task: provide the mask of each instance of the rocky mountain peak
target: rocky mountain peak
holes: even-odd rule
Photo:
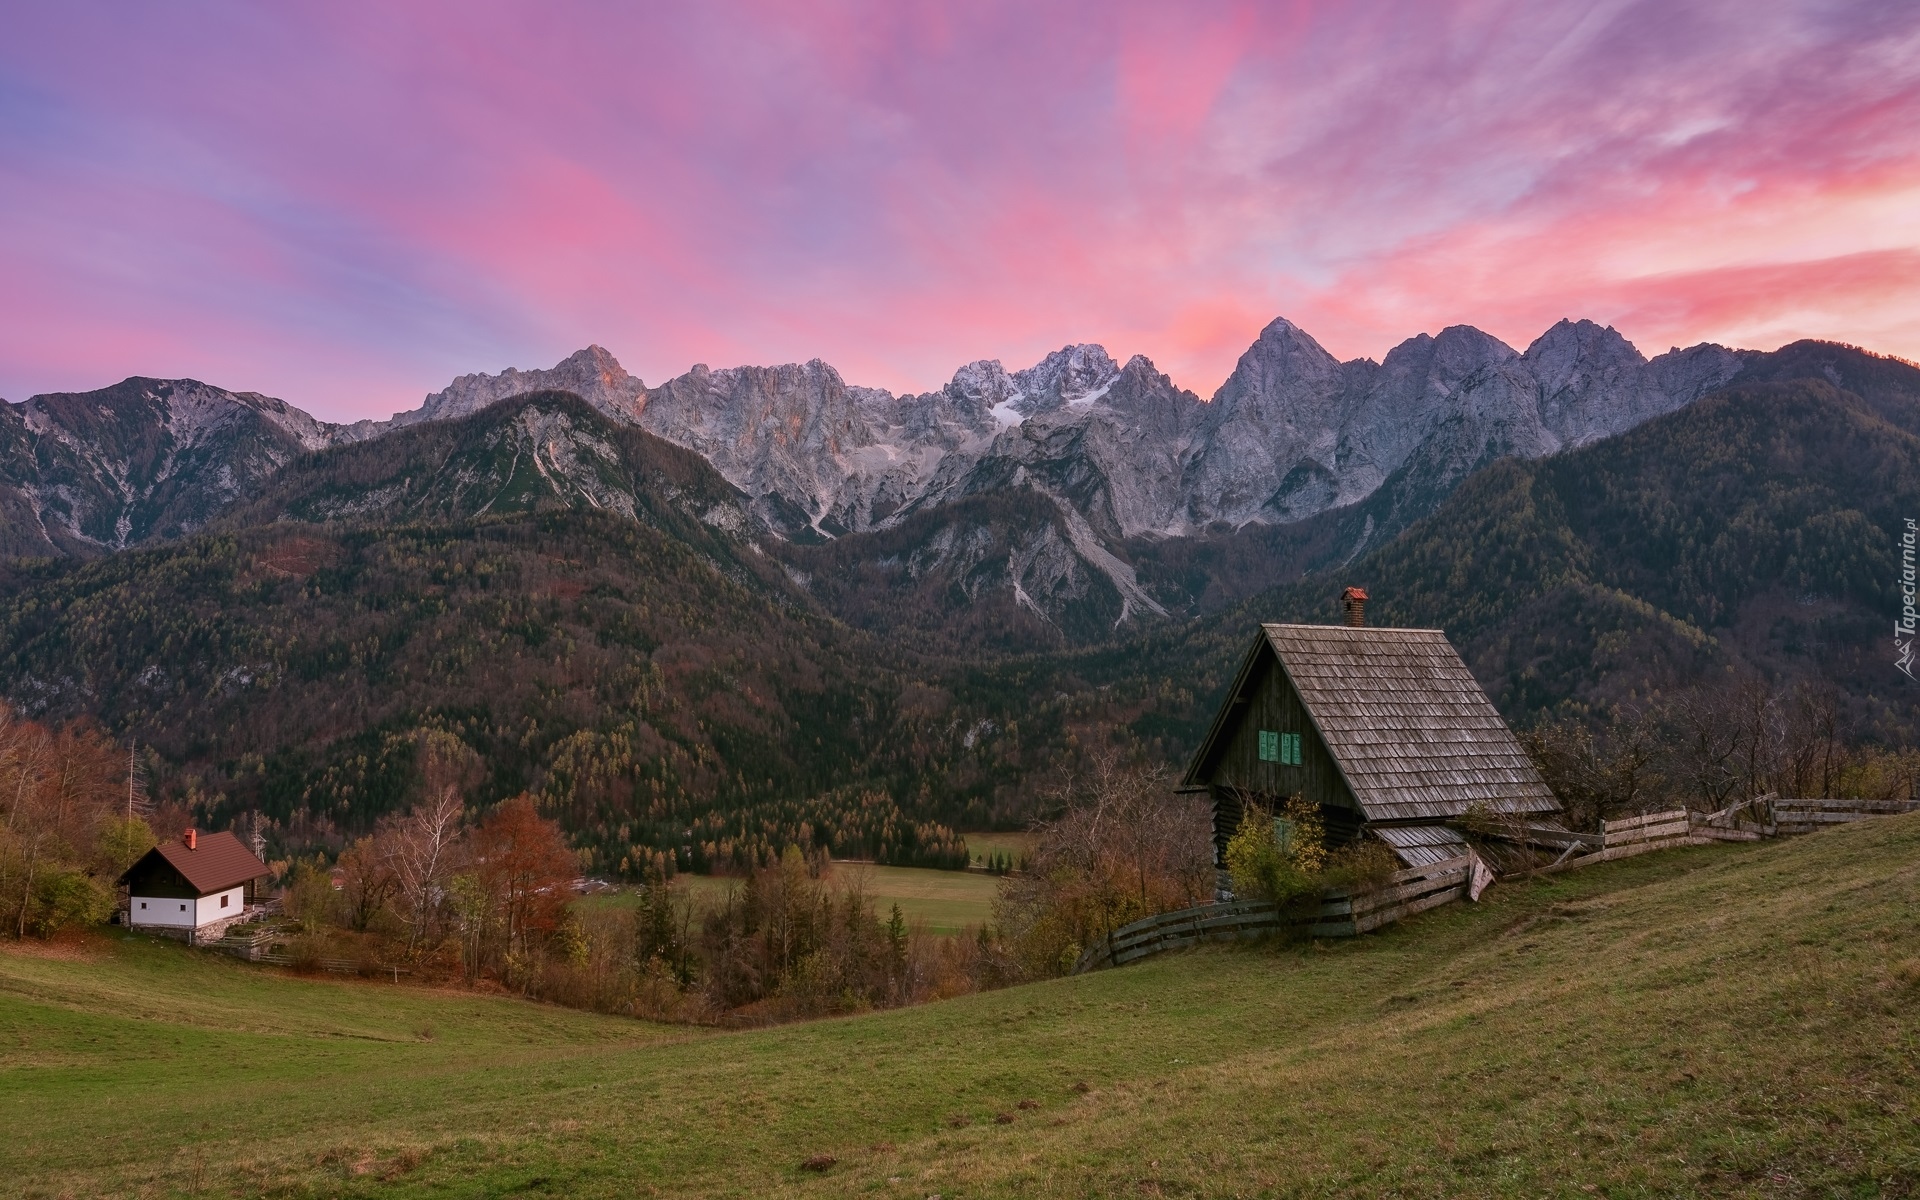
[[[991,415],[1003,424],[1017,424],[1020,418],[1010,404],[1020,393],[1020,388],[998,360],[977,360],[958,369],[944,390],[944,394],[959,408],[985,416]]]
[[[1513,361],[1519,356],[1510,346],[1473,326],[1457,325],[1444,328],[1436,337],[1422,333],[1396,346],[1385,356],[1378,371],[1367,382],[1375,408],[1384,414],[1394,413],[1408,415],[1424,413],[1441,404],[1475,373]]]
[[[1467,325],[1452,325],[1444,328],[1433,341],[1433,361],[1437,369],[1462,376],[1485,365],[1501,363],[1518,357],[1518,352],[1497,338],[1475,327]]]
[[[1015,405],[1024,416],[1068,406],[1082,407],[1094,403],[1103,395],[1119,373],[1119,368],[1104,348],[1096,344],[1073,344],[1048,354],[1040,363],[1011,375],[1023,396]]]
[[[1296,362],[1304,369],[1315,371],[1338,366],[1338,361],[1305,331],[1284,317],[1277,317],[1262,329],[1255,342],[1243,356],[1242,361],[1255,356],[1270,361]]]
[[[573,392],[610,417],[632,423],[644,405],[645,386],[641,380],[628,374],[609,351],[594,344],[567,357],[550,369],[524,371],[511,367],[496,375],[474,374],[457,378],[446,388],[427,397],[420,408],[394,417],[391,425],[399,427],[425,420],[445,420],[466,416],[499,402],[528,392],[552,390]]]
[[[1276,318],[1263,329],[1253,345],[1239,358],[1235,369],[1213,399],[1224,420],[1244,409],[1259,416],[1277,418],[1289,399],[1338,390],[1341,364],[1314,339],[1285,318]]]
[[[1601,326],[1590,320],[1573,321],[1563,318],[1533,342],[1525,353],[1529,368],[1545,387],[1555,390],[1568,385],[1576,373],[1604,372],[1609,369],[1643,367],[1648,360],[1631,343],[1610,326]]]

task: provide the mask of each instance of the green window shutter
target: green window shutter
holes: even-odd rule
[[[1302,739],[1300,733],[1285,734],[1282,749],[1282,762],[1292,765],[1302,765]]]
[[[1277,762],[1282,760],[1281,737],[1276,731],[1260,730],[1258,734],[1258,759],[1264,762]]]

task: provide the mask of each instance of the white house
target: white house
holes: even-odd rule
[[[201,836],[189,829],[179,839],[156,846],[124,872],[119,881],[129,888],[128,923],[134,928],[145,927],[157,932],[183,933],[195,940],[216,937],[244,912],[253,882],[269,873],[264,863],[230,831]]]

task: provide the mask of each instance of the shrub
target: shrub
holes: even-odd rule
[[[306,933],[317,933],[336,915],[338,904],[330,873],[323,860],[316,856],[313,860],[296,861],[288,872],[282,903],[284,913]]]
[[[1377,890],[1386,886],[1401,867],[1401,863],[1388,846],[1373,838],[1367,837],[1329,852],[1322,877],[1328,887],[1345,889],[1355,893]]]
[[[1025,874],[1004,876],[994,910],[991,978],[998,983],[1066,973],[1088,944],[1141,917],[1202,903],[1214,886],[1210,808],[1204,799],[1174,792],[1163,770],[1108,757],[1095,759],[1083,776],[1067,779],[1057,794],[1065,811],[1045,826]]]
[[[44,875],[35,883],[32,905],[28,919],[28,927],[37,936],[45,938],[67,927],[102,923],[113,912],[113,897],[104,886],[85,873],[75,870],[57,870]]]
[[[1316,806],[1297,795],[1284,802],[1277,817],[1254,803],[1246,803],[1241,824],[1229,841],[1225,853],[1228,872],[1238,895],[1257,897],[1288,907],[1318,899],[1332,883],[1324,873],[1330,859],[1325,844],[1324,824]]]

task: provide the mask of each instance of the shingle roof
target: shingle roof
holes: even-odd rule
[[[1265,624],[1232,686],[1236,693],[1268,649],[1277,658],[1368,822],[1407,822],[1460,817],[1476,805],[1507,813],[1554,813],[1560,807],[1514,735],[1441,630]],[[1232,729],[1232,706],[1224,704],[1183,776],[1183,787],[1201,787],[1215,748]]]
[[[1264,624],[1263,631],[1366,816],[1372,821],[1461,816],[1476,803],[1498,812],[1556,812],[1558,804],[1516,738],[1441,630]]]
[[[1427,866],[1469,853],[1471,846],[1460,832],[1444,825],[1418,825],[1414,826],[1373,826],[1373,833],[1384,841],[1407,866]]]
[[[226,890],[269,873],[267,866],[231,831],[196,835],[197,848],[189,850],[179,839],[169,839],[156,847],[120,877],[124,883],[151,855],[158,855],[171,865],[202,895]]]

